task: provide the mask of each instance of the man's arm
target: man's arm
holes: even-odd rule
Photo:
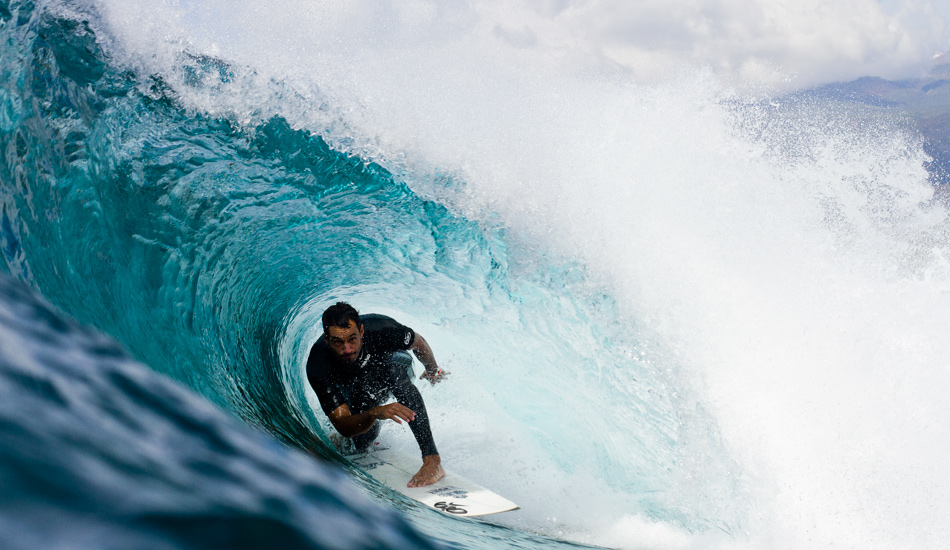
[[[413,343],[410,348],[426,370],[419,378],[427,379],[433,384],[437,383],[450,373],[441,370],[437,363],[431,348],[421,334],[415,332],[415,337]]]
[[[337,431],[345,437],[353,437],[367,432],[378,419],[389,419],[401,424],[403,420],[408,422],[415,419],[415,412],[397,402],[372,408],[365,412],[354,415],[350,412],[348,405],[344,404],[336,408],[328,415],[331,422]]]

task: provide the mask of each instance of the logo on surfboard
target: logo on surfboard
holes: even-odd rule
[[[468,513],[466,509],[457,504],[449,502],[440,501],[434,504],[434,507],[438,509],[446,512],[452,514],[463,515]]]

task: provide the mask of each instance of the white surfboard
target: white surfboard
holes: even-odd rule
[[[395,450],[378,448],[370,452],[346,457],[377,481],[410,498],[449,515],[460,517],[471,517],[487,515],[519,509],[518,505],[475,483],[447,470],[445,478],[432,485],[418,488],[410,488],[405,486],[421,465],[421,459],[417,457],[413,458]]]

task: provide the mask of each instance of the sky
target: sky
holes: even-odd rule
[[[937,13],[946,19],[950,20],[950,0],[933,0],[932,3]],[[886,6],[889,9],[893,9],[894,5],[899,5],[901,2],[893,0],[885,1],[882,0],[881,4]]]
[[[802,87],[833,81],[845,81],[864,76],[899,78],[919,76],[927,71],[935,54],[947,50],[950,15],[950,0],[576,0],[535,0],[520,3],[534,8],[535,21],[521,16],[522,24],[498,23],[502,33],[532,45],[554,40],[594,48],[597,53],[647,79],[669,71],[670,64],[685,59],[702,64],[729,79],[790,87]],[[550,14],[559,24],[547,25],[543,17]]]
[[[676,66],[685,63],[704,66],[727,81],[789,89],[872,76],[894,79],[924,76],[932,65],[935,54],[946,51],[950,42],[950,0],[453,0],[353,0],[345,3],[286,0],[280,10],[267,10],[259,0],[167,0],[163,4],[181,6],[206,31],[222,30],[209,40],[223,47],[229,34],[237,43],[251,38],[257,48],[278,47],[316,54],[333,50],[364,51],[375,55],[397,50],[415,57],[426,57],[434,50],[450,51],[467,40],[462,52],[479,46],[530,55],[542,62],[558,58],[579,66],[597,64],[622,68],[641,82],[661,80]],[[148,1],[106,2],[135,16],[155,12]]]

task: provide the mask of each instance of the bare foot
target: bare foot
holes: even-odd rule
[[[413,477],[407,485],[409,488],[427,486],[435,483],[440,480],[445,476],[445,472],[441,465],[440,455],[430,455],[423,457],[423,464],[419,471]]]

